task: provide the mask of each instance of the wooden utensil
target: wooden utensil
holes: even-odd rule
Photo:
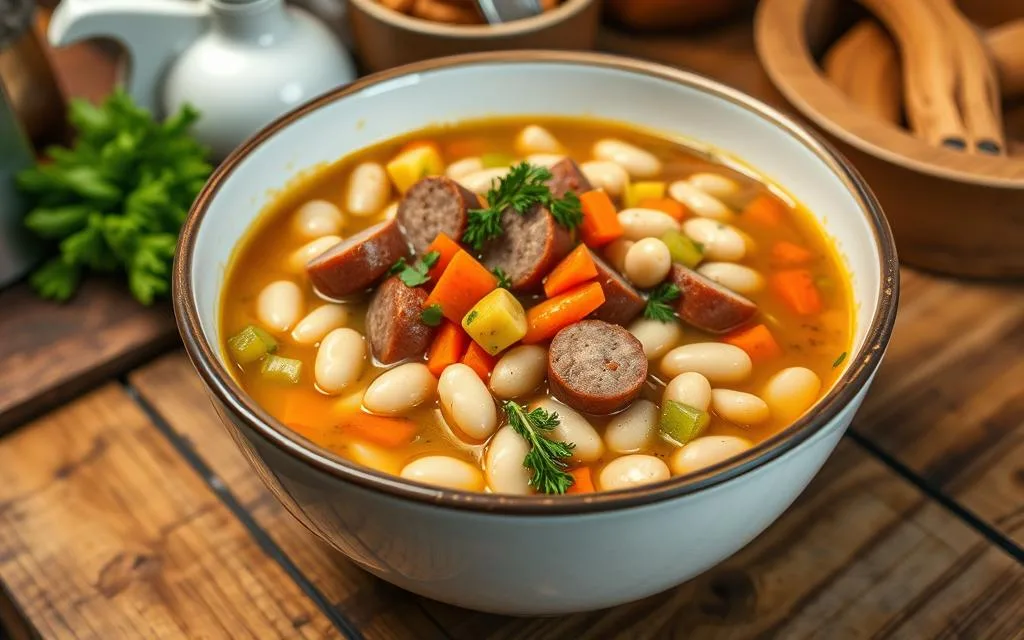
[[[1004,99],[1012,99],[1024,96],[1024,20],[1009,22],[989,30],[986,37],[986,43],[994,60],[1001,90]]]
[[[895,44],[882,27],[873,20],[865,19],[847,31],[828,51],[823,62],[823,67],[830,79],[852,99],[881,120],[895,124],[900,123],[902,81],[898,50]]]

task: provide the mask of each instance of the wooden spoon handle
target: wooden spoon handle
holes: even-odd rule
[[[1004,98],[1014,98],[1024,96],[1024,19],[1006,23],[989,30],[986,36],[986,43],[995,62],[1000,87]]]
[[[902,82],[898,51],[893,41],[881,26],[873,20],[865,19],[853,26],[829,49],[823,61],[823,66],[827,75],[845,94],[866,111],[887,122],[896,124],[900,122]]]

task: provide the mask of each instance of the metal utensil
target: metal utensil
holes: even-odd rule
[[[490,24],[499,24],[536,16],[543,12],[538,0],[477,0],[478,6],[486,21]]]

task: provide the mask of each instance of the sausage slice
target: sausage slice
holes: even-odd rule
[[[366,332],[372,355],[382,364],[391,364],[405,359],[422,357],[429,346],[434,329],[423,323],[420,314],[428,295],[425,289],[408,287],[396,276],[386,280],[376,290],[368,307],[365,324]]]
[[[572,248],[572,235],[557,223],[546,208],[538,205],[521,215],[510,207],[503,212],[501,222],[504,232],[502,236],[491,241],[485,245],[482,254],[482,262],[489,269],[500,267],[507,275],[514,291],[530,291],[539,287],[543,278]]]
[[[422,254],[440,232],[459,242],[465,232],[469,210],[481,206],[477,196],[449,178],[441,176],[422,178],[408,190],[399,205],[396,217],[407,240],[412,246],[415,253]]]
[[[548,355],[548,380],[551,393],[567,405],[582,412],[594,414],[608,414],[624,408],[640,394],[648,372],[648,362],[641,343],[623,327],[597,320],[585,320],[564,328],[556,334],[551,343]]]
[[[724,333],[736,328],[751,319],[757,311],[757,305],[745,297],[684,266],[675,264],[669,278],[680,288],[680,296],[677,302],[677,312],[680,318],[697,328],[712,333]]]
[[[570,191],[578,194],[592,190],[592,186],[586,178],[577,164],[570,158],[566,157],[548,168],[552,175],[547,184],[554,198],[560,198]]]
[[[612,267],[591,251],[591,255],[598,272],[597,280],[601,285],[605,298],[605,303],[594,312],[590,317],[613,324],[626,325],[642,312],[645,305],[645,300],[635,288],[629,283]]]
[[[364,230],[344,240],[308,263],[306,269],[315,288],[324,296],[337,299],[364,290],[384,275],[395,262],[409,253],[405,240],[395,220],[387,220]]]

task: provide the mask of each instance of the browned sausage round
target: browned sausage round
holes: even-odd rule
[[[502,214],[501,223],[504,231],[502,236],[487,243],[482,253],[482,262],[489,269],[500,267],[507,275],[514,291],[530,291],[539,287],[543,278],[572,248],[571,234],[564,228],[557,224],[546,208],[537,205],[522,216],[510,207]]]
[[[389,364],[410,358],[420,358],[427,351],[434,329],[422,322],[420,313],[429,294],[424,289],[408,287],[397,277],[391,277],[382,283],[375,292],[367,310],[365,326],[371,352],[378,361],[384,364]]]
[[[551,393],[567,405],[582,412],[594,414],[608,414],[624,408],[639,395],[647,377],[648,361],[640,341],[622,327],[597,320],[585,320],[564,328],[556,334],[551,343],[548,355],[548,377]]]
[[[606,301],[592,314],[593,318],[614,324],[626,325],[642,312],[645,305],[645,300],[632,285],[627,282],[616,270],[591,251],[590,253],[598,272],[597,281],[601,285]]]
[[[344,240],[307,264],[306,269],[314,287],[322,294],[330,298],[338,299],[365,289],[383,276],[398,259],[408,255],[408,248],[395,220],[389,220],[368,228]]]
[[[757,305],[745,297],[727,288],[684,266],[675,264],[669,278],[680,288],[680,296],[677,302],[677,313],[681,319],[699,329],[713,333],[724,333],[736,328],[751,319],[757,311]]]
[[[592,190],[592,187],[576,163],[571,159],[566,157],[550,167],[552,178],[548,180],[547,184],[554,198],[561,198],[567,192],[571,191],[577,194]]]
[[[461,240],[462,236],[466,229],[468,210],[481,206],[477,196],[447,177],[436,176],[421,179],[408,190],[398,206],[397,219],[406,238],[417,254],[422,254],[439,233],[444,233],[457,242]]]

